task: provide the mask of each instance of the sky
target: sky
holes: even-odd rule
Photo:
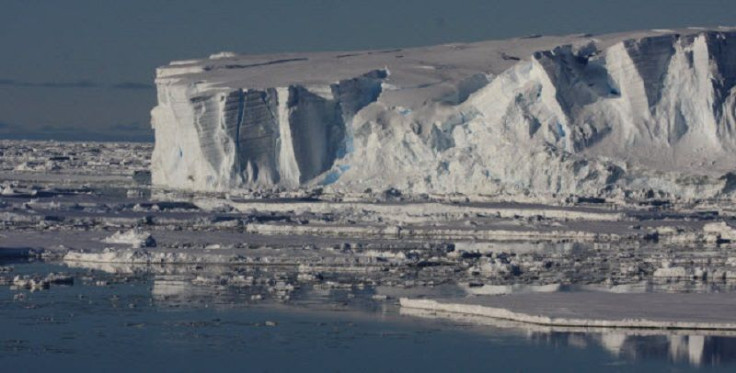
[[[0,0],[0,138],[123,141],[153,141],[153,132],[150,127],[150,111],[156,103],[156,92],[153,83],[155,68],[174,60],[205,57],[216,52],[260,53],[405,47],[506,38],[535,34],[601,33],[644,29],[695,26],[736,26],[736,1],[732,0],[260,0],[63,0]]]

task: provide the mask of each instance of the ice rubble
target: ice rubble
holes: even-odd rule
[[[102,240],[102,242],[116,244],[121,244],[130,245],[134,248],[156,247],[156,242],[154,238],[150,233],[142,231],[138,229],[132,229],[125,232],[119,231],[108,237]]]
[[[516,194],[527,193],[542,197],[562,194],[650,196],[657,192],[685,198],[715,197],[734,191],[733,156],[736,149],[736,31],[725,29],[714,30],[690,29],[667,32],[655,31],[596,36],[547,37],[450,45],[402,50],[250,56],[221,53],[202,60],[176,62],[157,70],[158,106],[151,111],[157,140],[152,159],[152,178],[155,185],[198,190],[223,190],[231,188],[295,188],[327,184],[335,191],[355,192],[392,187],[410,193]]]

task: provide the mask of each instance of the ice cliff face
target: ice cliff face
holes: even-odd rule
[[[201,91],[194,85],[159,84],[159,106],[152,111],[156,130],[156,152],[154,156],[154,183],[198,189],[220,189],[248,185],[263,187],[278,185],[294,188],[313,179],[330,170],[336,159],[345,156],[348,143],[348,126],[357,112],[378,98],[381,92],[381,81],[386,78],[386,71],[376,70],[355,78],[343,80],[327,85],[294,85],[261,89],[244,88],[232,89],[207,88]]]
[[[657,31],[603,36],[544,37],[402,50],[272,56],[216,55],[207,60],[179,62],[157,70],[159,105],[151,112],[157,140],[151,167],[155,185],[203,190],[276,187],[289,189],[322,184],[339,191],[382,190],[392,186],[408,193],[527,194],[540,197],[566,195],[641,195],[661,193],[687,198],[711,197],[729,194],[735,189],[736,113],[736,31],[726,30]]]

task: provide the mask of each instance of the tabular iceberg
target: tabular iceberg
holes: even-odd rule
[[[151,112],[156,142],[152,162],[152,182],[158,186],[199,190],[226,190],[236,188],[275,188],[286,190],[322,185],[342,193],[396,188],[406,193],[461,194],[472,195],[525,194],[541,198],[560,195],[635,196],[657,193],[684,198],[730,196],[736,188],[736,96],[736,30],[660,30],[597,36],[536,37],[420,48],[342,53],[333,52],[255,56],[220,53],[207,59],[175,62],[157,70],[158,104]]]

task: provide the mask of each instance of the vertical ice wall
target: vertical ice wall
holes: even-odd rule
[[[597,195],[635,190],[655,190],[686,197],[713,196],[725,190],[728,177],[719,178],[736,168],[736,45],[736,32],[663,33],[602,43],[592,38],[531,53],[495,76],[485,71],[466,71],[459,75],[451,72],[478,61],[451,60],[446,56],[431,56],[431,49],[418,51],[422,59],[402,66],[410,50],[395,58],[390,79],[385,69],[351,78],[324,83],[294,84],[270,88],[221,88],[223,83],[194,82],[165,76],[158,77],[159,104],[152,113],[157,139],[153,162],[153,182],[158,185],[208,190],[236,187],[296,187],[317,183],[330,184],[335,190],[354,191],[395,187],[410,193],[463,193],[467,194],[518,193],[538,195],[580,194]],[[427,87],[444,84],[455,87],[456,95],[427,95]],[[426,65],[420,60],[434,58],[442,60],[442,64]],[[392,92],[387,97],[381,94],[385,82]]]
[[[594,195],[630,191],[637,192],[653,190],[689,198],[718,195],[726,189],[724,174],[736,168],[733,131],[734,93],[733,71],[736,61],[727,40],[736,41],[736,34],[713,32],[682,36],[673,34],[624,40],[602,49],[594,42],[565,45],[536,53],[496,77],[461,103],[451,106],[436,105],[428,114],[405,117],[384,113],[371,116],[367,123],[376,123],[371,129],[364,125],[357,139],[356,154],[347,163],[355,166],[341,177],[339,188],[350,190],[391,186],[407,191],[476,194],[511,193],[532,193],[538,196],[577,194]],[[377,165],[358,161],[362,159],[376,160]]]
[[[282,186],[290,188],[313,181],[332,167],[336,159],[345,156],[351,141],[347,127],[355,113],[378,98],[386,71],[377,70],[352,79],[343,80],[327,85],[293,86],[261,89],[227,89],[181,83],[175,79],[159,79],[159,104],[152,112],[156,141],[152,162],[153,184],[201,190],[219,190],[236,187],[261,187]]]

